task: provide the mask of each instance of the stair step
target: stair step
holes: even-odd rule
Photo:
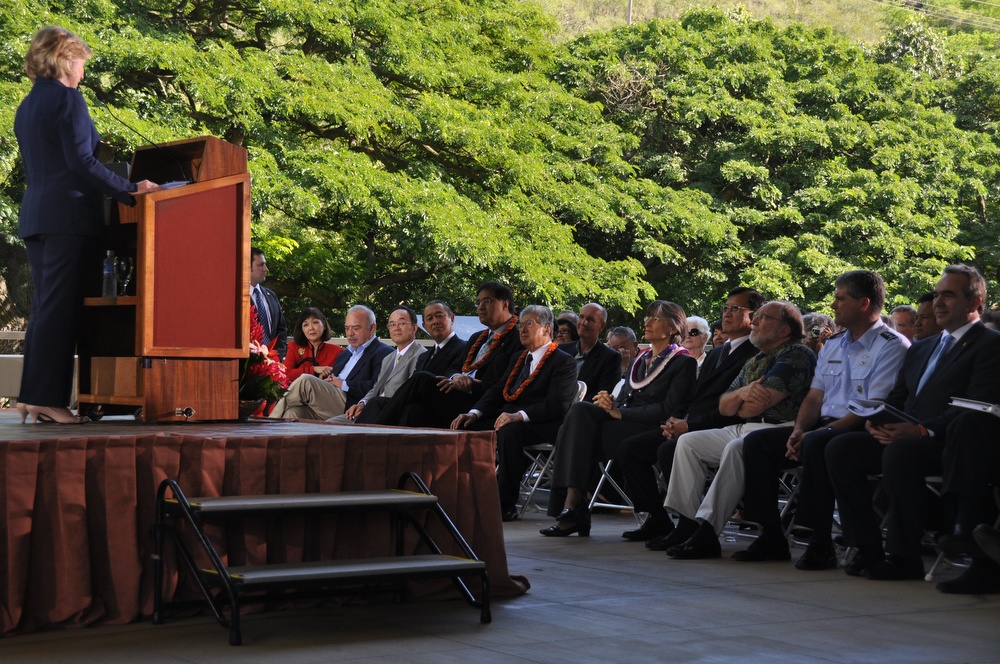
[[[242,515],[290,512],[328,511],[342,509],[410,509],[434,506],[437,502],[436,496],[415,492],[399,490],[382,490],[378,491],[359,491],[332,493],[244,495],[240,496],[196,497],[189,501],[194,512],[206,516]],[[164,506],[169,514],[180,513],[179,503],[176,499],[164,499]]]
[[[234,582],[244,589],[272,584],[297,584],[309,582],[330,581],[337,582],[405,578],[456,576],[465,573],[482,573],[485,569],[485,562],[461,557],[429,554],[422,555],[344,560],[319,561],[231,567],[227,569]],[[205,569],[203,573],[215,575],[215,570]]]

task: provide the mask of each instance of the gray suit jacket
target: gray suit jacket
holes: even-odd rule
[[[396,358],[395,350],[386,356],[382,362],[378,379],[369,392],[360,401],[366,402],[379,396],[391,397],[400,386],[411,377],[415,370],[419,356],[428,350],[423,346],[414,342],[414,347],[407,351],[399,363],[394,368],[392,365]]]

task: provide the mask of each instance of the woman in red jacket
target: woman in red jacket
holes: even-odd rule
[[[335,358],[343,348],[328,342],[331,337],[328,321],[322,311],[308,306],[299,317],[293,331],[293,341],[289,343],[285,359],[286,375],[291,382],[306,373],[311,373],[320,378],[325,378],[331,373]]]

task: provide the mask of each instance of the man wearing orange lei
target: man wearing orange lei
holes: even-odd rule
[[[577,390],[577,372],[575,359],[552,342],[553,312],[546,306],[530,305],[522,311],[518,324],[520,341],[526,350],[512,359],[507,368],[506,377],[489,388],[468,412],[457,416],[451,423],[451,428],[496,429],[499,461],[498,480],[502,513],[505,521],[516,519],[516,504],[520,479],[528,462],[522,449],[540,440],[554,439]]]
[[[479,321],[488,328],[470,338],[456,362],[443,375],[421,370],[400,387],[379,415],[377,424],[447,428],[456,416],[467,411],[495,384],[506,379],[506,369],[511,359],[523,350],[516,328],[518,320],[513,314],[512,292],[506,285],[496,282],[485,282],[478,287],[475,305]]]

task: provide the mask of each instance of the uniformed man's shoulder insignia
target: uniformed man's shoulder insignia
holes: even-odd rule
[[[881,337],[887,340],[893,340],[900,341],[900,337],[898,335],[887,329],[879,333]]]

